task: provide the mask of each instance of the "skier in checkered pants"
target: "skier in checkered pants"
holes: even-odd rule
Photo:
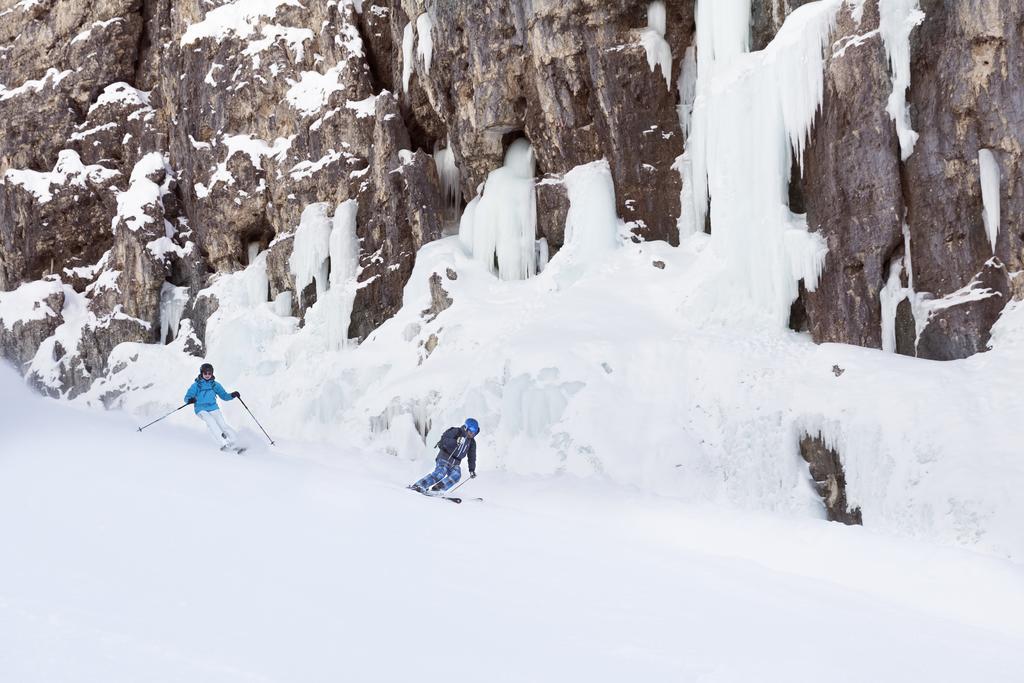
[[[435,462],[435,470],[408,487],[419,492],[442,492],[450,489],[461,480],[461,470],[460,465],[463,458],[468,457],[469,476],[475,479],[476,453],[475,437],[479,432],[479,424],[474,418],[468,418],[462,426],[449,428],[443,434],[439,442],[439,452]]]

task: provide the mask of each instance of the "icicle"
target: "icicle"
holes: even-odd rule
[[[424,13],[419,15],[416,21],[416,30],[418,38],[418,55],[423,58],[424,68],[424,74],[429,75],[431,63],[433,43],[432,42],[432,21],[428,13]]]
[[[698,6],[698,69],[697,92],[688,151],[692,161],[694,226],[703,226],[711,198],[712,245],[726,263],[740,292],[783,324],[798,293],[798,279],[804,279],[807,286],[815,286],[826,248],[820,238],[795,227],[787,206],[792,154],[801,160],[813,121],[823,97],[824,50],[843,0],[822,0],[795,9],[766,50],[748,54],[741,53],[749,38],[749,3],[702,0]]]
[[[907,291],[901,284],[901,274],[903,270],[903,258],[896,258],[889,265],[889,275],[886,283],[879,293],[881,309],[881,338],[883,351],[892,353],[896,352],[896,344],[895,323],[898,305],[907,297]]]
[[[299,293],[301,305],[301,293],[311,282],[315,281],[318,299],[327,290],[330,249],[331,221],[327,213],[328,203],[320,202],[309,205],[304,209],[300,219],[300,224],[295,234],[292,253],[288,262],[296,282],[296,289]]]
[[[716,72],[727,67],[736,58],[750,50],[751,0],[698,0],[696,8],[696,58],[697,77],[695,87],[695,97],[687,149],[691,157],[693,184],[692,194],[694,205],[694,225],[703,226],[707,217],[709,194],[706,162],[707,146],[706,127],[709,114],[707,100]]]
[[[250,242],[247,249],[247,263],[252,264],[260,252],[260,242]]]
[[[646,51],[648,64],[651,71],[660,66],[667,87],[671,88],[671,80],[672,58],[671,48],[665,39],[666,27],[666,10],[664,2],[656,0],[648,5],[648,27],[641,34],[641,41]]]
[[[879,28],[889,61],[892,78],[893,89],[888,101],[887,111],[895,122],[900,143],[902,160],[906,160],[913,152],[919,135],[912,129],[905,95],[911,81],[910,52],[910,35],[914,28],[922,22],[925,16],[919,7],[919,0],[879,0],[880,23]]]
[[[446,148],[435,150],[433,157],[440,182],[446,208],[453,212],[456,216],[461,200],[461,182],[460,173],[455,160],[454,154],[449,144]]]
[[[356,279],[358,272],[359,244],[356,232],[358,205],[357,200],[351,199],[338,205],[333,218],[333,225],[329,240],[330,270],[330,282],[331,288],[328,298],[330,305],[327,315],[329,348],[336,350],[347,345],[351,316],[357,288]]]
[[[408,94],[409,85],[414,66],[413,61],[413,57],[415,38],[413,23],[409,22],[405,26],[403,33],[402,52],[402,74],[403,92]]]
[[[263,252],[257,255],[244,271],[244,280],[249,307],[265,304],[269,299],[269,277],[266,266],[267,253]]]
[[[549,261],[550,256],[549,247],[546,237],[541,237],[536,242],[537,273],[542,273]]]
[[[683,58],[680,76],[677,82],[680,103],[677,109],[681,128],[685,139],[689,137],[691,129],[691,122],[696,94],[697,72],[696,51],[692,45],[686,51]]]
[[[512,143],[506,153],[504,165],[489,174],[481,194],[467,206],[466,214],[460,226],[461,239],[472,244],[471,252],[474,258],[484,263],[493,272],[497,260],[497,273],[502,280],[525,279],[536,273],[536,263],[534,242],[536,230],[536,202],[534,186],[534,159],[532,147],[526,139],[518,139]]]
[[[979,166],[981,191],[984,210],[983,215],[985,229],[994,255],[1001,219],[1001,208],[1000,185],[1001,177],[999,163],[991,149],[979,149]]]
[[[160,294],[160,343],[169,343],[176,338],[181,318],[185,307],[188,301],[188,287],[177,287],[168,282],[163,282]]]
[[[482,184],[477,188],[478,193],[467,205],[460,220],[459,233],[460,241],[467,252],[471,255],[473,254],[475,242],[475,218],[476,210],[482,195],[484,184]],[[493,252],[493,243],[489,250]]]
[[[790,275],[794,282],[803,281],[806,289],[810,292],[816,291],[820,276],[823,271],[828,250],[827,241],[818,233],[809,231],[806,219],[806,214],[795,214],[789,213],[789,227],[783,234],[791,271]]]

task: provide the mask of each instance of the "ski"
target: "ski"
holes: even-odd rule
[[[446,496],[439,493],[433,493],[426,491],[418,491],[410,486],[405,487],[427,497],[428,497],[450,501],[457,504],[461,504],[464,499],[460,497],[450,496]],[[470,498],[464,500],[482,502],[483,498]]]

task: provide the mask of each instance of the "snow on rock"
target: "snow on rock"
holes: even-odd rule
[[[347,156],[345,152],[337,152],[333,149],[329,149],[327,154],[315,161],[306,160],[299,162],[292,167],[289,172],[289,176],[294,180],[302,180],[313,176],[326,167],[343,159]]]
[[[531,277],[536,273],[535,247],[536,221],[536,198],[534,188],[535,163],[532,146],[527,139],[520,138],[512,143],[506,153],[503,167],[490,172],[472,212],[467,209],[462,218],[460,233],[465,230],[465,242],[472,236],[472,255],[505,280],[524,279]]]
[[[108,85],[89,108],[90,115],[96,110],[105,106],[114,105],[120,106],[126,104],[133,109],[141,106],[150,107],[150,92],[139,90],[124,82],[117,82]]]
[[[347,100],[345,106],[356,113],[356,118],[366,118],[375,116],[376,102],[376,95],[371,95],[361,100]]]
[[[117,195],[117,213],[113,219],[114,229],[120,223],[131,230],[137,230],[154,219],[147,212],[147,208],[159,204],[163,195],[168,191],[171,175],[169,161],[162,152],[152,152],[143,156],[133,167],[128,188]],[[163,185],[159,185],[149,177],[164,173]]]
[[[234,155],[239,153],[247,156],[253,167],[261,169],[263,157],[267,157],[279,161],[283,160],[295,136],[287,138],[277,138],[272,145],[264,140],[248,134],[225,135],[217,146],[226,148],[224,159],[214,168],[210,178],[210,187],[195,185],[197,194],[201,197],[206,196],[219,182],[228,185],[234,185],[235,181],[234,176],[227,170],[227,163]]]
[[[265,18],[274,18],[281,6],[287,6],[305,9],[300,0],[235,0],[205,12],[205,18],[189,26],[180,39],[182,48],[205,38],[220,40],[232,35],[243,37],[251,35],[260,21]]]
[[[698,83],[690,145],[695,207],[694,226],[703,226],[711,197],[712,246],[725,262],[727,286],[735,293],[720,298],[729,306],[746,299],[781,325],[787,322],[791,303],[798,296],[798,274],[810,285],[820,270],[821,244],[795,235],[787,202],[792,154],[802,163],[803,151],[823,95],[823,52],[843,0],[822,0],[794,10],[774,39],[762,52],[740,54],[743,44],[733,20],[740,15],[733,3],[722,3],[721,11],[702,2],[698,14]],[[719,36],[723,11],[730,31]],[[712,57],[701,56],[700,45],[712,46]],[[760,112],[755,118],[747,114],[752,111]]]
[[[424,74],[429,75],[432,57],[433,48],[432,31],[433,25],[432,21],[428,13],[424,12],[417,17],[416,24],[416,29],[418,40],[418,45],[417,54],[422,58],[424,66]]]
[[[108,20],[95,21],[86,29],[77,34],[70,42],[69,44],[73,44],[77,42],[88,40],[91,36],[94,29],[103,29],[115,23],[123,22],[125,20],[121,17],[115,17]]]
[[[344,61],[322,73],[315,71],[302,71],[298,81],[288,81],[292,84],[286,94],[286,100],[289,105],[306,117],[310,117],[319,112],[326,106],[332,94],[346,89],[341,80],[347,65]]]
[[[648,4],[648,27],[641,32],[641,42],[645,49],[650,70],[660,67],[667,87],[671,88],[672,55],[671,48],[665,38],[666,28],[666,10],[664,2],[657,0]]]
[[[0,101],[12,99],[30,92],[38,92],[47,87],[54,87],[66,78],[75,72],[69,70],[59,71],[57,68],[50,67],[41,79],[27,80],[19,86],[12,88],[5,87],[4,84],[0,83]]]
[[[895,123],[900,144],[902,161],[906,161],[913,152],[919,135],[912,129],[906,96],[906,91],[911,86],[910,34],[924,19],[925,15],[920,9],[918,0],[879,0],[880,21],[879,28],[889,61],[892,78],[893,89],[888,101],[887,110]]]
[[[64,304],[60,314],[63,322],[56,329],[53,335],[42,342],[29,365],[26,374],[45,387],[57,392],[62,389],[64,373],[70,371],[72,360],[76,357],[83,332],[87,326],[94,326],[98,324],[96,317],[88,308],[89,299],[86,294],[79,293],[67,285],[62,285],[64,294]]]
[[[242,54],[252,59],[254,68],[258,69],[260,65],[260,53],[272,47],[282,41],[292,55],[295,63],[302,63],[305,53],[305,43],[314,39],[314,34],[312,30],[305,28],[283,26],[276,24],[264,25],[260,30],[261,38],[249,41]]]
[[[120,172],[97,164],[84,165],[78,153],[72,150],[66,149],[60,152],[52,172],[42,172],[25,169],[8,169],[2,178],[4,182],[20,186],[35,196],[38,203],[47,203],[53,199],[52,186],[86,188],[88,184],[104,185],[120,176]]]
[[[989,149],[979,149],[979,167],[981,191],[984,211],[983,216],[985,229],[994,254],[1001,221],[1000,201],[1000,172],[999,163],[993,151]]]
[[[48,317],[55,317],[60,313],[51,309],[44,301],[49,297],[63,291],[63,287],[59,280],[48,279],[24,283],[14,290],[0,293],[0,325],[12,328],[15,322],[23,321],[39,320]]]

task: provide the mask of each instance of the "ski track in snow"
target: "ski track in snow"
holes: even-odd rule
[[[454,506],[402,490],[430,464],[291,441],[268,449],[240,406],[225,403],[224,412],[253,447],[246,456],[221,455],[195,421],[187,427],[161,422],[139,434],[130,416],[87,411],[31,396],[8,369],[0,369],[0,433],[0,681],[376,681],[419,680],[556,681],[819,681],[824,670],[832,681],[1018,681],[1024,666],[1024,568],[964,550],[919,543],[820,521],[689,504],[598,481],[566,476],[533,477],[485,470],[459,493],[485,497],[485,504]]]

